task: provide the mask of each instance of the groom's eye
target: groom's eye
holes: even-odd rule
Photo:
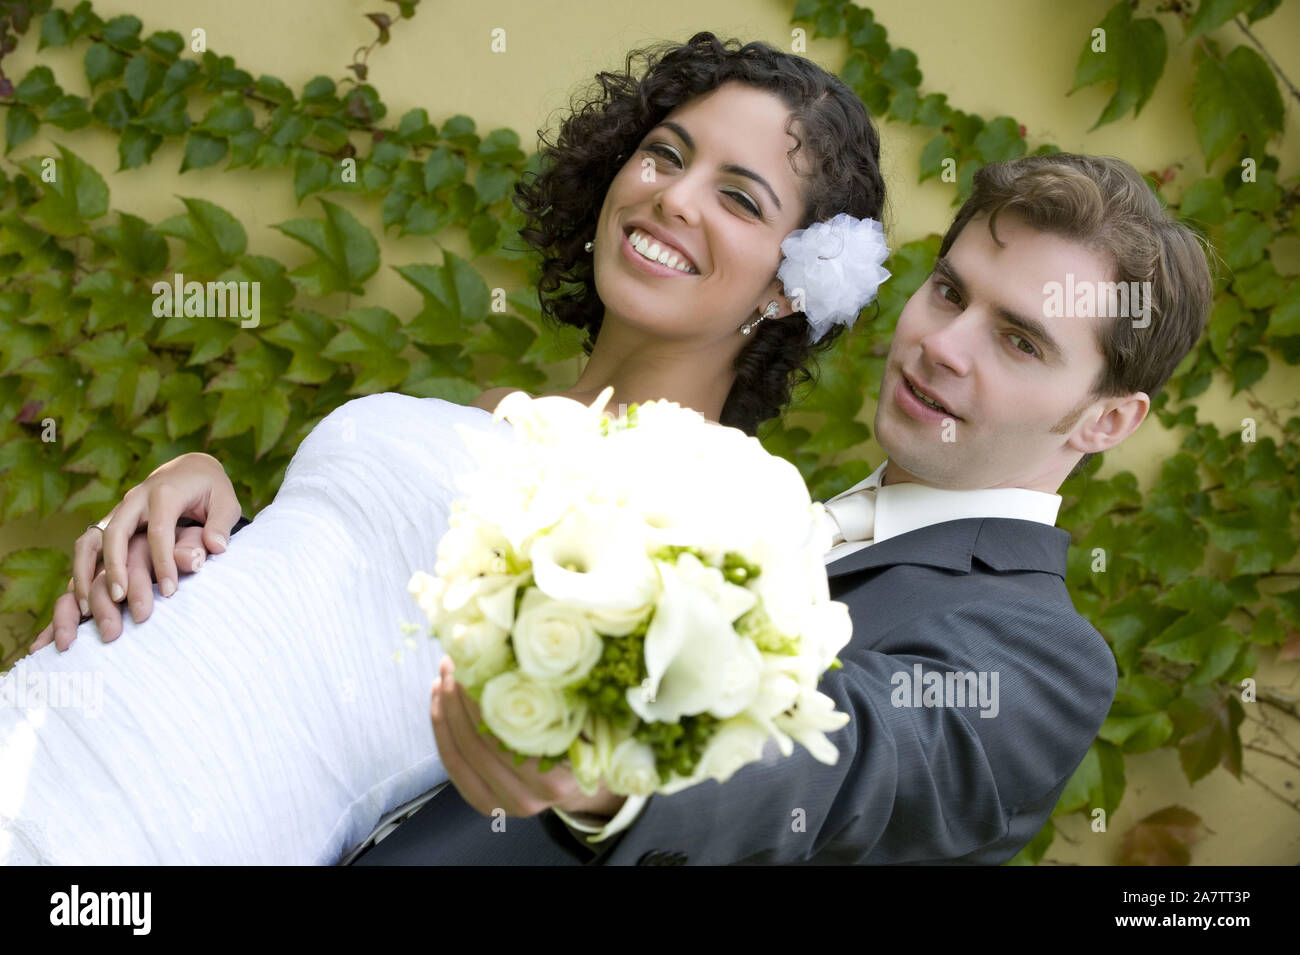
[[[942,281],[936,280],[934,284],[936,290],[942,298],[951,303],[960,306],[962,303],[961,297],[955,288]]]

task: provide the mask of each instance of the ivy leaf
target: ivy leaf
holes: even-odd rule
[[[1141,865],[1156,866],[1188,865],[1190,861],[1190,847],[1202,837],[1200,817],[1188,809],[1177,806],[1170,806],[1145,817],[1123,835],[1120,847],[1119,864],[1129,866]]]
[[[1233,269],[1242,269],[1260,260],[1273,237],[1272,232],[1267,223],[1263,222],[1257,214],[1250,212],[1238,212],[1229,219],[1224,227],[1224,235],[1221,247],[1226,264]]]
[[[348,210],[321,198],[321,204],[325,211],[325,220],[295,219],[273,226],[278,230],[313,249],[317,254],[317,258],[295,269],[291,274],[302,279],[304,288],[312,295],[320,296],[340,291],[364,295],[363,283],[379,268],[379,248],[374,236]]]
[[[1280,337],[1294,335],[1300,335],[1300,282],[1292,281],[1289,285],[1282,299],[1278,305],[1271,313],[1269,319],[1268,332],[1271,337]]]
[[[176,92],[154,101],[151,107],[139,117],[140,125],[159,135],[166,136],[176,136],[184,133],[191,123],[186,108],[186,99],[181,93]]]
[[[805,444],[804,449],[820,456],[847,450],[871,439],[871,430],[866,424],[855,419],[828,419]]]
[[[1261,155],[1269,138],[1282,129],[1284,109],[1277,83],[1269,67],[1258,54],[1244,46],[1238,46],[1221,61],[1206,55],[1198,68],[1192,96],[1192,108],[1198,137],[1207,166],[1226,150],[1239,136],[1244,135],[1251,150]]]
[[[939,176],[942,170],[943,160],[953,155],[953,149],[947,133],[941,133],[933,137],[923,150],[920,161],[920,173],[919,182],[923,182],[929,178]]]
[[[464,159],[447,148],[440,146],[432,151],[424,164],[424,188],[430,192],[463,181],[465,176],[466,164]]]
[[[0,613],[12,613],[24,611],[40,613],[51,607],[67,588],[62,579],[68,576],[69,558],[64,551],[52,548],[25,548],[6,555],[0,562],[0,574],[7,578],[0,601]]]
[[[151,161],[152,156],[162,141],[162,137],[135,123],[128,123],[122,133],[118,143],[119,161],[119,170],[135,168],[146,165]]]
[[[208,437],[212,440],[240,435],[251,429],[254,433],[255,458],[259,459],[272,450],[285,430],[291,409],[288,392],[284,385],[277,383],[268,388],[257,387],[231,388],[222,392]]]
[[[267,329],[284,320],[289,307],[296,295],[296,288],[288,278],[286,267],[277,260],[262,255],[245,255],[240,257],[236,265],[219,276],[217,281],[257,283],[258,289],[259,328],[263,330],[263,337]]]
[[[185,372],[178,372],[167,376],[160,387],[158,396],[165,409],[166,432],[169,439],[175,440],[198,430],[208,423],[217,400],[204,394],[203,380],[196,375]]]
[[[1169,711],[1180,739],[1178,744],[1180,764],[1188,781],[1193,783],[1221,764],[1240,780],[1243,753],[1238,728],[1244,720],[1244,709],[1233,691],[1220,696],[1208,687],[1191,688],[1170,706]]]
[[[1184,193],[1179,211],[1183,218],[1206,224],[1217,224],[1223,222],[1231,210],[1231,204],[1226,196],[1222,179],[1210,177],[1201,179],[1191,185]]]
[[[397,134],[402,143],[413,145],[431,142],[437,139],[437,130],[429,123],[427,111],[423,108],[414,108],[405,113],[399,122]]]
[[[1239,326],[1250,320],[1251,316],[1236,295],[1223,298],[1214,304],[1210,319],[1208,340],[1211,348],[1220,361],[1226,362],[1231,354],[1231,343]]]
[[[83,127],[91,122],[92,117],[86,106],[86,98],[74,95],[64,95],[53,102],[46,110],[44,114],[44,121],[64,130],[73,130]]]
[[[330,187],[334,165],[327,157],[311,149],[301,148],[296,150],[294,168],[294,192],[299,203],[309,194]]]
[[[153,402],[160,384],[160,376],[152,361],[148,347],[139,337],[128,340],[122,331],[110,331],[85,340],[68,353],[85,367],[91,380],[86,390],[86,400],[91,408],[103,407],[111,403],[122,409],[129,418],[139,418]],[[64,466],[68,470],[79,470],[70,463]],[[126,470],[109,476],[120,478]]]
[[[21,105],[11,105],[8,110],[5,123],[6,147],[5,151],[6,155],[15,147],[35,135],[39,127],[39,122],[30,109]]]
[[[482,141],[478,149],[478,158],[486,164],[501,165],[524,162],[525,156],[521,149],[519,136],[514,130],[507,128],[492,130]]]
[[[69,33],[68,16],[66,11],[59,9],[51,9],[43,15],[38,47],[38,51],[48,46],[65,46],[69,44],[72,38]]]
[[[1092,34],[1086,37],[1076,68],[1074,85],[1070,92],[1104,81],[1115,81],[1116,89],[1092,130],[1118,119],[1131,109],[1138,115],[1150,96],[1163,71],[1167,55],[1167,43],[1163,27],[1159,21],[1150,18],[1132,19],[1132,10],[1127,0],[1119,0],[1107,13],[1099,26],[1105,33],[1105,51],[1094,51]]]
[[[214,137],[201,131],[195,130],[190,133],[187,138],[184,156],[180,169],[182,173],[190,169],[206,168],[217,163],[227,154],[228,146],[225,140]]]
[[[1186,682],[1190,684],[1207,683],[1223,674],[1234,660],[1241,645],[1241,637],[1235,630],[1200,612],[1192,612],[1184,615],[1147,645],[1147,649],[1167,659],[1177,662],[1198,665]]]
[[[176,60],[185,45],[184,38],[177,31],[159,31],[150,35],[144,42],[145,47],[169,63]]]
[[[28,72],[15,89],[14,94],[15,99],[30,106],[46,107],[61,95],[62,91],[56,82],[52,70],[46,66],[37,66]]]
[[[1037,865],[1044,857],[1048,848],[1054,840],[1055,830],[1054,824],[1050,818],[1029,843],[1024,846],[1015,856],[1004,864],[1010,866],[1028,866]]]
[[[92,108],[93,117],[115,132],[121,131],[136,114],[127,92],[119,87],[107,91],[97,100]]]
[[[1257,350],[1247,350],[1238,355],[1232,366],[1233,390],[1233,395],[1252,386],[1263,378],[1269,367],[1269,362],[1267,356]]]
[[[156,275],[166,270],[169,257],[169,250],[165,239],[151,228],[144,219],[120,211],[118,225],[106,227],[95,232],[95,239],[112,250],[129,273],[141,277]]]
[[[88,49],[84,59],[84,68],[92,91],[102,82],[113,79],[122,74],[127,60],[124,56],[103,43],[96,42]]]
[[[484,167],[477,175],[475,181],[475,188],[479,201],[485,204],[490,204],[506,197],[518,177],[515,171],[507,167]]]
[[[338,374],[338,367],[336,363],[321,356],[325,348],[337,331],[336,322],[317,313],[304,310],[295,310],[286,321],[279,323],[265,332],[264,337],[267,341],[289,350],[293,356],[291,363],[284,376],[287,380],[300,384],[322,384]]]
[[[182,239],[186,243],[188,256],[180,267],[181,271],[206,277],[216,275],[233,266],[246,249],[247,237],[242,224],[228,212],[215,204],[203,199],[182,197],[187,214],[170,217],[155,228],[160,233]]]
[[[397,356],[406,346],[408,340],[401,330],[401,323],[395,315],[386,309],[370,307],[352,310],[343,317],[344,327],[330,342],[322,353],[325,358],[354,365],[358,368],[356,379],[349,393],[364,394],[391,390],[407,376],[410,363]]]
[[[477,149],[480,140],[476,133],[476,125],[473,119],[462,114],[457,114],[445,121],[440,133],[440,138],[459,148],[470,150]]]
[[[1200,0],[1187,25],[1187,39],[1191,39],[1216,29],[1239,14],[1246,12],[1257,4],[1259,0]]]
[[[467,329],[485,319],[488,313],[489,297],[487,286],[479,274],[471,265],[450,252],[445,252],[443,266],[420,264],[397,267],[396,271],[420,292],[424,300],[424,309],[407,325],[407,332],[413,341],[429,345],[437,345],[463,342]]]
[[[165,71],[162,65],[150,56],[142,53],[133,56],[126,67],[124,85],[131,98],[137,105],[141,105],[161,88]]]
[[[255,118],[251,109],[247,107],[241,94],[234,92],[222,93],[209,109],[202,120],[195,128],[212,134],[218,137],[224,137],[250,129],[254,124]]]
[[[41,182],[41,167],[39,159],[31,158],[19,163],[34,181],[40,182],[43,191],[41,199],[26,210],[26,215],[37,222],[53,235],[66,237],[80,234],[84,231],[86,222],[104,215],[108,209],[109,193],[105,181],[93,167],[62,146],[58,146],[61,158],[58,163],[56,180],[52,182]]]
[[[490,314],[486,319],[487,331],[475,335],[466,342],[463,350],[468,354],[486,354],[503,356],[509,361],[518,361],[536,339],[537,334],[530,325],[512,316],[500,314]]]
[[[480,395],[483,389],[476,383],[465,379],[435,374],[430,372],[430,363],[428,359],[421,359],[412,368],[410,374],[400,387],[402,393],[419,397],[436,398],[460,405],[468,405]]]
[[[134,49],[140,46],[139,34],[143,25],[138,18],[129,14],[115,17],[104,24],[102,32],[106,41],[116,47],[127,49]]]
[[[1019,126],[1014,118],[1003,116],[990,121],[975,138],[974,149],[985,163],[996,162],[1023,156],[1027,150],[1026,144],[1019,132]]]
[[[1102,808],[1109,818],[1119,803],[1126,785],[1123,756],[1119,748],[1108,742],[1099,739],[1094,742],[1072,775],[1060,797],[1053,815],[1074,812],[1085,808]]]

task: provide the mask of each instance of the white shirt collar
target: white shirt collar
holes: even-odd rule
[[[969,518],[1007,518],[1033,521],[1054,526],[1062,501],[1061,495],[1021,488],[1002,488],[959,490],[943,489],[906,482],[881,487],[880,483],[888,463],[887,459],[868,478],[830,499],[834,501],[865,487],[876,487],[873,543],[935,524]]]

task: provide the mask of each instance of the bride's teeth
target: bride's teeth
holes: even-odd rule
[[[629,236],[629,242],[637,252],[646,258],[687,274],[695,274],[695,270],[688,264],[686,260],[679,257],[671,248],[661,247],[657,241],[651,240],[638,231],[634,230]]]

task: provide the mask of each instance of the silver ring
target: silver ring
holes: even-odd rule
[[[87,530],[91,528],[98,528],[102,531],[106,531],[109,521],[107,518],[100,521],[87,525]]]

